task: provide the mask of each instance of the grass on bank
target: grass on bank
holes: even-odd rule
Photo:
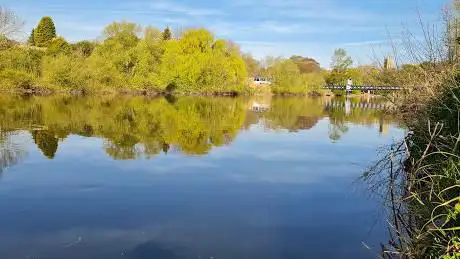
[[[409,133],[402,143],[392,146],[388,154],[365,175],[366,179],[372,182],[374,187],[382,192],[387,201],[390,226],[392,237],[389,243],[384,246],[382,257],[387,258],[442,258],[447,259],[460,258],[460,76],[453,66],[449,77],[447,72],[438,83],[420,91],[419,96],[405,96],[399,107],[403,111],[402,118],[408,129]]]

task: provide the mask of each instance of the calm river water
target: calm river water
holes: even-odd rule
[[[0,258],[93,259],[118,258],[143,259],[206,259],[374,258],[380,253],[379,242],[388,242],[381,203],[373,198],[359,178],[378,156],[378,149],[403,137],[404,131],[393,118],[382,113],[385,101],[377,99],[274,98],[266,97],[238,98],[173,97],[150,99],[139,97],[102,96],[88,97],[53,96],[49,97],[23,97],[2,95],[0,99]]]

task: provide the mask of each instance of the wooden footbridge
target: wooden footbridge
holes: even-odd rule
[[[396,91],[401,90],[404,88],[397,86],[362,86],[355,85],[351,86],[352,91],[353,90],[368,91]],[[346,90],[346,86],[345,85],[341,85],[335,86],[329,85],[331,86],[325,86],[324,89],[335,90]]]

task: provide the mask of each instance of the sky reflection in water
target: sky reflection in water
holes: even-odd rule
[[[381,100],[352,99],[270,98],[266,97],[230,98],[181,97],[173,100],[136,97],[23,97],[0,96],[0,164],[3,170],[0,182],[0,258],[307,258],[374,258],[379,251],[379,242],[386,240],[384,222],[379,222],[380,205],[373,201],[358,182],[359,175],[377,158],[377,148],[403,136],[404,132],[393,118],[384,115],[380,110],[386,104]],[[375,250],[365,250],[362,241]]]

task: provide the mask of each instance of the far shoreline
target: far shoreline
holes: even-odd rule
[[[383,95],[366,93],[358,94],[335,94],[331,92],[327,92],[321,93],[317,92],[303,93],[284,93],[262,92],[253,91],[241,92],[234,91],[228,92],[173,92],[149,90],[139,90],[127,89],[111,90],[89,91],[83,89],[59,90],[44,88],[35,88],[23,89],[19,88],[13,89],[0,89],[0,94],[12,94],[36,96],[45,96],[60,95],[64,94],[74,96],[91,96],[98,95],[102,96],[109,95],[140,96],[153,97],[176,96],[226,97],[249,96],[260,96],[267,95],[285,97],[347,97],[351,98],[366,97],[378,97]]]

